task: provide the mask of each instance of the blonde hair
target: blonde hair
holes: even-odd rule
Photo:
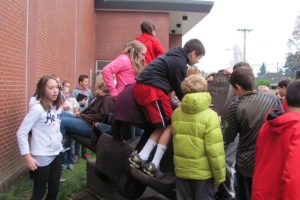
[[[258,91],[264,93],[270,93],[270,88],[267,86],[263,85],[259,85],[258,87]]]
[[[139,58],[139,54],[140,54],[142,50],[146,50],[146,49],[145,45],[141,42],[137,40],[132,40],[134,41],[129,42],[126,47],[123,53],[126,53],[129,57],[133,66],[135,73],[136,74],[140,73],[144,68],[144,60],[140,60]]]
[[[193,74],[185,78],[181,85],[182,92],[185,94],[189,93],[206,92],[207,90],[207,82],[205,78],[199,74]]]
[[[100,74],[96,77],[95,84],[95,89],[96,95],[100,90],[103,91],[104,93],[108,93],[108,89],[107,88],[104,80],[102,76],[102,74]]]
[[[187,77],[193,74],[201,74],[201,71],[196,67],[192,66],[187,69],[186,77]]]

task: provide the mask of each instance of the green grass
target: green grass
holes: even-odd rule
[[[61,178],[67,179],[66,181],[61,183],[60,186],[60,190],[59,195],[57,199],[60,200],[70,200],[72,199],[72,195],[76,193],[86,186],[86,161],[82,159],[79,159],[75,166],[75,170],[63,170]],[[32,186],[33,185],[28,182],[28,176],[23,176],[25,177],[20,177],[16,184],[14,184],[8,191],[0,193],[0,200],[28,200],[31,198],[32,190]],[[94,154],[93,157],[95,157]]]

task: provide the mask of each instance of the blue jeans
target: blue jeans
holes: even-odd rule
[[[142,135],[144,131],[145,130],[132,126],[131,129],[131,134],[132,138],[139,136],[143,136]]]
[[[60,130],[64,139],[65,143],[69,143],[70,150],[63,153],[63,157],[62,162],[64,164],[74,164],[75,146],[75,141],[72,139],[70,139],[69,135],[65,133],[79,134],[77,135],[85,136],[89,137],[91,133],[91,128],[92,128],[90,124],[80,118],[77,118],[72,115],[68,113],[63,112],[61,116],[61,123]]]
[[[99,121],[96,125],[97,130],[98,129],[102,132],[109,134],[111,134],[111,125],[102,123],[100,122]]]
[[[83,136],[89,137],[91,133],[92,127],[89,123],[80,118],[71,117],[67,116],[62,116],[61,119],[61,123],[60,130],[63,136],[67,135],[66,134],[66,132]]]
[[[70,147],[70,150],[67,151],[62,153],[62,159],[61,163],[64,164],[68,164],[66,165],[73,164],[74,166],[75,160],[74,162],[75,148],[75,140],[67,136],[65,136],[64,141],[64,148],[66,147]]]

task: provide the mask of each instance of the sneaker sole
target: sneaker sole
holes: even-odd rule
[[[139,169],[141,166],[134,162],[133,160],[129,159],[130,166],[131,168],[135,168]]]
[[[143,172],[144,172],[149,176],[154,177],[154,175],[150,172],[146,170],[143,170]]]
[[[67,181],[67,179],[61,178],[60,181],[60,183],[62,183]]]
[[[158,176],[157,176],[153,174],[149,171],[145,169],[143,169],[143,172],[147,174],[149,176],[160,180],[163,179],[164,175]]]

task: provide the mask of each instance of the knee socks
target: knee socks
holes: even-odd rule
[[[167,146],[166,145],[158,144],[157,147],[154,157],[152,161],[152,163],[156,166],[154,167],[159,168],[159,165],[162,158],[167,148]]]
[[[148,139],[147,143],[145,145],[139,154],[141,158],[141,159],[146,160],[148,160],[150,154],[153,149],[157,144],[157,142],[151,139]]]

